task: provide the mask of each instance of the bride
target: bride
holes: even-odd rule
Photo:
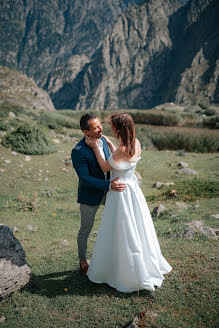
[[[107,194],[105,205],[97,237],[87,275],[90,280],[96,283],[105,283],[121,292],[127,293],[144,289],[154,291],[156,286],[160,287],[164,279],[163,275],[169,273],[172,268],[162,255],[150,213],[146,201],[138,183],[135,173],[136,165],[140,158],[141,154],[141,148],[140,143],[135,136],[135,128],[134,123],[130,115],[121,113],[111,115],[110,119],[111,127],[113,134],[119,141],[119,145],[117,149],[110,140],[104,136],[112,153],[107,162],[102,157],[98,147],[97,140],[93,140],[89,137],[86,137],[86,142],[94,151],[98,162],[103,172],[112,171],[112,179],[119,177],[121,181],[125,182],[126,186],[125,190],[121,192],[110,190]]]

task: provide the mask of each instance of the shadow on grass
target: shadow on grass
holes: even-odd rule
[[[36,275],[32,274],[32,278],[30,283],[26,289],[29,293],[45,296],[51,298],[58,296],[65,295],[84,296],[88,296],[88,297],[93,295],[98,296],[103,296],[105,295],[118,297],[123,298],[127,298],[135,296],[153,298],[153,292],[142,290],[138,292],[128,293],[123,293],[119,292],[113,288],[106,284],[96,284],[90,281],[85,277],[80,274],[79,270],[70,271],[56,272],[48,274],[42,275]]]

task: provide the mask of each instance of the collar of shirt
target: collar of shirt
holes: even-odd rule
[[[98,139],[98,146],[99,148],[103,148],[103,141],[100,139]]]

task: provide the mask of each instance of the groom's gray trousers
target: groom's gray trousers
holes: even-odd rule
[[[79,259],[82,260],[86,260],[87,240],[93,226],[96,213],[100,205],[104,205],[105,203],[105,195],[104,197],[100,204],[96,205],[97,206],[92,206],[84,204],[80,204],[81,224],[77,239],[78,245],[78,251]]]

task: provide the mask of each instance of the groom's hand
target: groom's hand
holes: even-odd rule
[[[118,181],[120,178],[118,177],[111,181],[111,189],[115,191],[121,192],[124,191],[125,187],[126,189],[126,184],[123,183]]]

